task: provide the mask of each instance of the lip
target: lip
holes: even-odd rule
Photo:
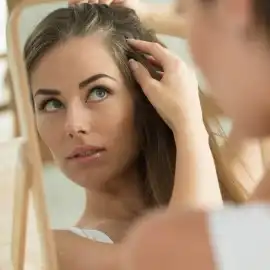
[[[79,146],[74,149],[69,155],[66,159],[70,161],[87,162],[91,161],[95,159],[100,158],[102,152],[106,150],[105,149],[101,147],[92,146],[88,145],[83,145],[85,146]]]

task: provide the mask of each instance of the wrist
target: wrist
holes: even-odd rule
[[[175,124],[173,129],[172,129],[175,139],[175,140],[179,140],[184,139],[187,137],[194,139],[194,138],[198,138],[199,140],[203,140],[204,138],[208,140],[208,133],[204,124],[202,117],[201,118],[197,118],[187,119],[189,118],[179,120],[177,124]]]

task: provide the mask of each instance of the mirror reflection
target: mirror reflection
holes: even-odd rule
[[[67,244],[72,250],[72,245],[76,246],[76,236],[104,243],[117,243],[121,242],[134,222],[151,209],[160,208],[169,204],[173,191],[177,153],[182,152],[176,146],[175,135],[169,126],[146,97],[142,89],[135,79],[130,69],[129,60],[134,59],[147,68],[154,79],[162,80],[163,71],[159,64],[143,52],[131,46],[126,39],[140,39],[164,44],[192,67],[193,65],[184,39],[161,35],[157,35],[146,27],[143,18],[131,10],[121,6],[114,6],[84,4],[68,6],[66,1],[25,5],[20,17],[20,33],[21,49],[25,59],[30,91],[29,101],[32,105],[44,164],[44,185],[51,227],[54,231],[58,251],[66,250]],[[219,151],[231,129],[230,122],[225,118],[216,118],[207,96],[204,82],[198,74],[202,110],[206,120],[204,124],[211,139],[203,137],[198,146],[200,153],[202,179],[210,179],[208,183],[201,181],[197,188],[201,191],[208,206],[220,206],[223,199],[234,201],[244,200],[246,189],[242,194],[235,192],[234,179],[229,181],[223,158]],[[71,262],[67,258],[71,253],[67,252],[63,264],[67,265]],[[249,191],[254,187],[255,182],[249,186]]]
[[[128,58],[132,57],[145,63],[144,54],[131,50],[126,41],[126,37],[156,41],[156,36],[151,31],[147,31],[134,13],[123,8],[110,8],[100,5],[82,5],[68,8],[66,3],[49,3],[26,7],[21,18],[21,36],[28,74],[37,129],[42,143],[42,154],[46,160],[44,182],[52,229],[67,229],[86,237],[100,237],[106,241],[120,241],[133,220],[138,217],[147,209],[169,203],[173,182],[176,150],[172,132],[162,120],[135,83],[128,67]],[[161,36],[162,41],[173,50],[190,62],[185,43],[182,39],[166,36]],[[51,163],[48,156],[47,146],[52,154]],[[159,69],[153,66],[153,72]]]

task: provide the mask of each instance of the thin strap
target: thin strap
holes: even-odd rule
[[[104,233],[100,231],[96,230],[88,229],[84,229],[76,227],[71,227],[70,230],[71,231],[76,234],[91,240],[104,243],[113,243],[113,241]]]

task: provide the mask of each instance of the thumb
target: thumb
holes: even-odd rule
[[[132,59],[130,60],[129,61],[130,67],[136,80],[141,87],[147,97],[149,97],[153,94],[153,90],[156,90],[160,82],[159,82],[153,78],[152,77],[146,68],[140,63]]]

